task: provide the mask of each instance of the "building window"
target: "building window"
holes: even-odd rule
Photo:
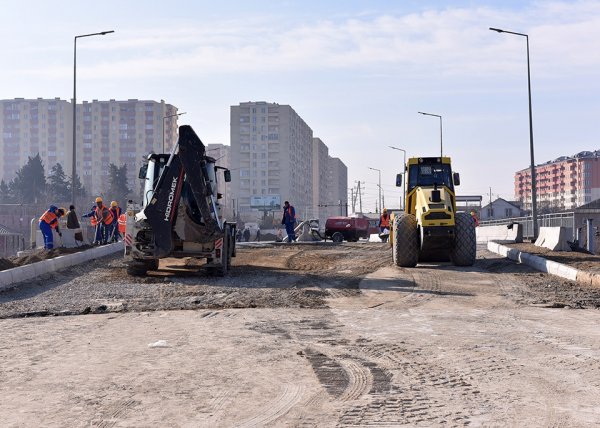
[[[491,218],[494,216],[494,212],[493,208],[488,208],[487,211],[487,215],[490,219]]]
[[[505,211],[505,216],[507,217],[511,217],[513,216],[513,212],[512,208],[506,208]]]

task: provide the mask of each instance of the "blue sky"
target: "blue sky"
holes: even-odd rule
[[[193,126],[205,143],[229,143],[229,107],[243,101],[265,101],[291,105],[329,147],[330,155],[340,157],[349,168],[349,187],[359,180],[366,183],[364,201],[373,207],[377,196],[377,173],[367,167],[382,169],[382,185],[388,207],[397,205],[400,192],[394,186],[394,177],[401,167],[402,154],[387,147],[392,145],[406,149],[411,156],[426,156],[439,154],[439,120],[417,114],[422,111],[443,115],[444,154],[450,155],[463,180],[458,194],[492,194],[513,199],[513,172],[529,166],[526,49],[524,38],[488,31],[489,26],[530,34],[534,138],[537,163],[585,150],[600,149],[600,79],[600,1],[478,2],[378,1],[137,1],[108,1],[98,2],[61,2],[29,1],[26,7],[15,2],[4,3],[0,28],[2,65],[0,72],[2,99],[46,97],[69,99],[72,95],[73,35],[115,29],[115,34],[78,41],[78,99],[163,99],[187,112],[184,122]]]

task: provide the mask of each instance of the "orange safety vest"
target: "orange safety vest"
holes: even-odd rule
[[[120,233],[125,233],[126,229],[127,217],[128,216],[124,213],[120,215],[118,219],[118,229]]]
[[[58,225],[58,216],[49,210],[48,210],[40,217],[39,222],[43,221],[50,225],[52,229],[53,228],[56,228]]]
[[[389,229],[390,225],[390,219],[389,215],[381,215],[380,220],[380,227]]]
[[[100,213],[98,207],[96,207],[94,215],[90,219],[91,225],[94,226],[101,222],[107,225],[112,224],[114,218],[110,210],[106,206],[102,206]]]

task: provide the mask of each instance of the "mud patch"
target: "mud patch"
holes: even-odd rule
[[[0,258],[0,271],[2,271],[16,267],[16,265],[12,262],[9,260],[4,258]]]

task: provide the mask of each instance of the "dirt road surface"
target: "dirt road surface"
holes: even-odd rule
[[[269,246],[240,248],[230,278],[210,278],[190,263],[165,259],[159,271],[144,279],[127,278],[119,257],[104,259],[0,294],[0,418],[3,426],[229,426],[248,427],[271,426],[597,426],[600,422],[600,320],[598,291],[532,271],[480,249],[477,263],[472,269],[430,264],[411,269],[392,268],[388,247],[370,242],[332,246]]]

